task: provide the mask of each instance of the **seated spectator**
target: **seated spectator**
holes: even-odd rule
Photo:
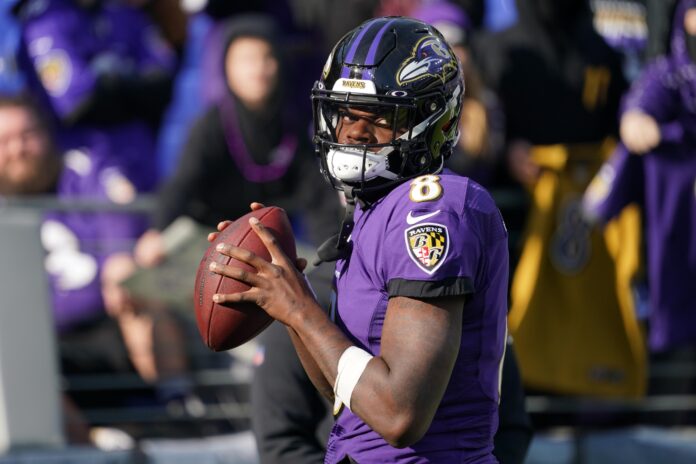
[[[105,269],[131,242],[127,233],[134,223],[142,223],[142,218],[136,215],[123,213],[112,217],[105,223],[101,215],[87,212],[48,212],[45,216],[41,232],[42,241],[47,253],[45,263],[53,306],[53,314],[58,334],[61,367],[63,375],[105,373],[135,374],[136,353],[130,352],[124,341],[124,327],[117,319],[108,316],[105,302],[108,291],[103,282]],[[54,194],[61,198],[70,198],[74,177],[79,174],[80,166],[70,155],[62,156],[41,113],[29,100],[20,97],[0,98],[0,195],[19,195]],[[118,407],[138,396],[139,400],[156,401],[155,391],[144,385],[142,390],[130,396],[119,390],[76,393],[64,401],[66,405],[76,404],[78,408],[93,407]],[[127,299],[116,299],[108,308],[115,315],[132,303]],[[68,417],[75,417],[75,408],[67,407]],[[107,237],[99,234],[105,229],[111,230]]]
[[[142,11],[123,2],[106,2],[99,0],[59,0],[48,2],[33,0],[19,0],[13,9],[21,25],[20,66],[27,77],[30,91],[55,121],[57,136],[63,149],[71,152],[93,176],[102,180],[101,187],[86,185],[85,180],[76,179],[71,194],[76,197],[91,196],[118,203],[127,203],[138,193],[151,191],[156,185],[155,135],[161,112],[168,103],[175,60],[174,54]]]

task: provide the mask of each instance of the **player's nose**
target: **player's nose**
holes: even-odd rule
[[[375,143],[376,141],[374,134],[373,126],[370,121],[361,118],[354,122],[347,133],[348,143],[355,144],[362,144]]]

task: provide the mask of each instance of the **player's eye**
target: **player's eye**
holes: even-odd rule
[[[389,117],[381,116],[376,118],[375,118],[373,122],[377,127],[384,128],[391,128],[392,126],[391,118]]]
[[[339,110],[339,119],[344,123],[351,123],[357,121],[359,118],[355,115],[345,110]]]

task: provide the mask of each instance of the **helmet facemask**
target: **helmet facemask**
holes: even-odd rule
[[[445,158],[450,154],[458,136],[458,121],[461,96],[461,85],[454,91],[448,102],[442,92],[432,92],[413,97],[394,95],[369,95],[324,90],[318,81],[312,92],[314,118],[315,142],[324,175],[336,189],[342,190],[349,185],[357,196],[364,196],[382,191],[413,177],[424,174],[440,172]],[[354,110],[362,114],[369,114],[369,121],[385,133],[390,134],[380,143],[339,143],[341,125],[355,117]]]

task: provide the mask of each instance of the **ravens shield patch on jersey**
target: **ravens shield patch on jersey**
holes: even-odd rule
[[[449,244],[448,230],[444,225],[432,223],[415,225],[405,230],[405,239],[408,252],[412,260],[426,273],[431,274],[442,265],[447,255]]]

